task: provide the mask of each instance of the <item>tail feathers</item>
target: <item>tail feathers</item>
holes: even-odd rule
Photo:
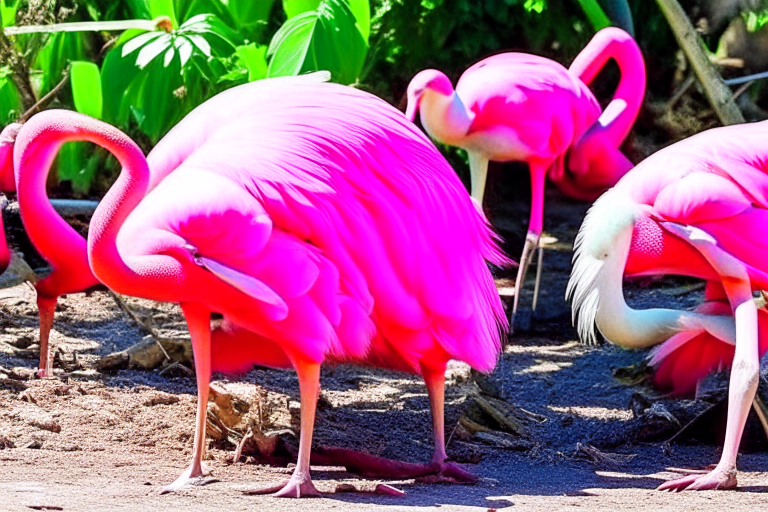
[[[676,395],[688,395],[694,393],[698,382],[711,373],[731,368],[736,347],[717,338],[705,331],[687,331],[675,335],[657,348],[651,355],[651,364],[657,368],[654,377],[654,385],[660,389]],[[768,311],[761,309],[758,313],[759,353],[761,357],[768,349]],[[725,304],[728,314],[731,309]]]

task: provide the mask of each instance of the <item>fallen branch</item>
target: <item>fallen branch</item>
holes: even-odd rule
[[[703,88],[709,102],[723,125],[740,124],[746,122],[734,100],[732,93],[710,61],[707,55],[702,42],[687,15],[677,0],[656,0],[670,26],[680,47],[685,54]]]

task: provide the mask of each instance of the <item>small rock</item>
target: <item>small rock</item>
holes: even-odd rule
[[[54,419],[52,415],[38,407],[31,406],[33,407],[30,409],[23,409],[15,411],[11,416],[28,424],[43,430],[58,433],[61,431],[61,425]]]
[[[69,373],[68,376],[75,380],[84,380],[91,381],[100,379],[102,375],[94,369],[88,369],[84,370],[77,370]]]
[[[154,395],[145,401],[143,405],[149,407],[159,405],[171,405],[176,403],[180,401],[179,397],[174,395],[163,393],[159,393]]]

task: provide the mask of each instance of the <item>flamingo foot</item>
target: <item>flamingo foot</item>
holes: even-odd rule
[[[180,490],[187,487],[199,487],[220,481],[219,480],[208,476],[203,468],[196,468],[190,467],[172,483],[163,489],[160,494],[166,494]]]
[[[314,486],[309,475],[303,476],[294,474],[289,480],[285,480],[279,483],[246,491],[247,495],[262,495],[275,493],[274,496],[279,497],[300,498],[305,497],[321,497],[322,495]]]
[[[736,469],[721,469],[718,467],[703,475],[699,473],[689,474],[682,478],[668,481],[658,487],[657,490],[683,491],[686,490],[714,490],[719,489],[723,490],[734,489],[737,487]]]
[[[431,474],[445,477],[459,483],[477,483],[479,479],[477,476],[465,470],[455,463],[440,461],[442,462],[433,462],[427,466],[427,468]]]

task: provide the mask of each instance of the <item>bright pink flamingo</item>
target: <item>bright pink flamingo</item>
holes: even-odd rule
[[[121,131],[75,113],[45,112],[30,120],[17,141],[17,157],[26,162],[52,158],[53,150],[65,140],[90,140],[112,151],[124,167],[122,173],[95,213],[89,233],[89,257],[95,276],[119,293],[181,303],[192,336],[199,391],[198,414],[192,465],[170,488],[176,488],[204,474],[201,465],[212,348],[210,313],[223,313],[227,322],[281,348],[273,364],[284,365],[283,353],[299,375],[302,410],[299,462],[292,478],[278,493],[284,496],[316,494],[309,475],[309,458],[321,363],[326,359],[360,361],[407,369],[424,375],[433,407],[438,471],[453,473],[451,465],[444,463],[442,401],[445,364],[454,357],[486,372],[494,367],[507,321],[485,261],[505,263],[480,212],[473,205],[453,171],[428,140],[390,106],[369,94],[333,84],[318,84],[299,79],[258,81],[223,93],[189,114],[155,149],[179,146],[178,158],[167,152],[155,163],[174,172],[166,177],[144,198],[150,183],[149,168],[140,150]],[[44,177],[47,166],[29,166]],[[234,364],[215,360],[223,369]]]
[[[615,184],[633,165],[618,149],[628,134],[638,114],[644,95],[646,79],[642,54],[633,38],[619,28],[605,28],[597,33],[589,44],[577,57],[568,71],[558,63],[542,57],[521,53],[503,53],[482,60],[465,71],[454,89],[449,79],[440,71],[426,69],[415,76],[408,87],[407,117],[414,121],[417,110],[421,112],[422,125],[435,140],[467,150],[469,158],[472,197],[482,205],[489,160],[528,162],[531,175],[532,197],[530,221],[516,281],[513,314],[517,311],[521,287],[533,252],[538,247],[543,225],[543,210],[545,175],[549,177],[563,192],[577,199],[594,200],[601,192]],[[604,112],[587,86],[611,57],[615,59],[621,70],[621,81],[613,99]],[[540,249],[533,305],[535,311],[540,281],[542,253]]]
[[[0,133],[0,199],[3,192],[15,192],[15,186],[13,170],[13,144],[20,125],[12,124],[3,129]],[[4,230],[4,226],[1,211],[2,204],[0,202],[0,274],[2,274],[9,265],[11,256],[6,240]]]
[[[697,489],[732,488],[736,486],[736,459],[739,443],[758,381],[760,355],[768,349],[768,312],[757,307],[751,291],[768,288],[768,122],[712,129],[661,150],[641,163],[593,204],[577,237],[573,270],[567,293],[572,299],[574,316],[582,340],[595,341],[594,324],[610,342],[636,349],[663,343],[653,355],[657,384],[679,391],[690,391],[707,372],[732,365],[725,444],[720,463],[709,474],[689,476],[663,484],[660,489]],[[694,312],[663,309],[633,310],[623,301],[622,276],[674,274],[706,279],[705,303]]]

